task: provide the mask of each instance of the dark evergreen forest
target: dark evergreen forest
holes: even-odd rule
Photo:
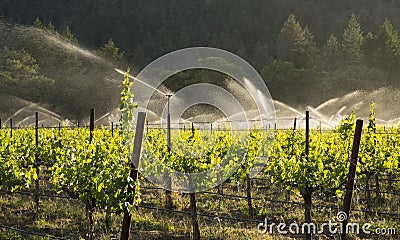
[[[261,0],[250,1],[206,0],[91,0],[80,1],[74,0],[65,1],[57,0],[0,0],[0,15],[8,21],[54,31],[83,46],[103,53],[126,66],[133,66],[134,73],[159,56],[177,49],[196,46],[209,46],[227,50],[240,56],[252,64],[264,78],[274,98],[292,105],[314,105],[336,96],[340,96],[358,89],[372,90],[382,87],[400,87],[400,39],[398,33],[400,26],[400,1],[392,0],[375,1],[371,0]],[[47,85],[52,79],[43,78]],[[7,50],[9,55],[15,50]],[[38,96],[30,99],[38,101]]]

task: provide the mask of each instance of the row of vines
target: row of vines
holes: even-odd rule
[[[355,115],[352,114],[341,122],[337,128],[328,132],[312,131],[310,135],[308,157],[305,151],[305,133],[300,130],[287,130],[283,131],[261,130],[256,127],[249,131],[201,131],[194,128],[190,131],[172,131],[172,150],[167,145],[165,139],[165,131],[161,129],[147,129],[144,140],[142,159],[153,160],[144,162],[157,162],[176,171],[191,173],[202,172],[221,165],[235,169],[234,174],[230,176],[222,176],[224,181],[233,182],[243,181],[252,177],[252,169],[259,164],[262,168],[262,173],[280,186],[282,190],[289,190],[303,197],[305,205],[311,207],[312,194],[317,192],[326,196],[342,196],[348,170],[351,146],[355,125]],[[106,210],[108,214],[121,214],[127,211],[134,211],[134,205],[140,202],[140,196],[127,190],[134,187],[138,190],[139,185],[130,178],[131,165],[128,146],[123,131],[111,131],[107,129],[96,129],[92,132],[85,128],[38,129],[38,145],[35,144],[35,128],[13,130],[12,137],[9,129],[0,129],[0,189],[14,191],[29,188],[38,177],[36,169],[40,164],[51,171],[50,181],[56,191],[64,193],[85,203],[87,208],[89,223],[93,211],[100,208]],[[360,150],[357,174],[364,177],[368,188],[371,177],[395,179],[399,177],[400,143],[400,130],[393,128],[390,134],[383,134],[375,123],[375,114],[371,106],[370,119],[363,132]],[[143,171],[152,171],[155,165],[140,165]],[[195,197],[190,199],[196,221]],[[399,191],[395,181],[390,187],[395,191]],[[305,218],[310,214],[306,207]],[[137,199],[131,206],[131,199]],[[192,231],[200,233],[195,227]]]
[[[261,129],[255,126],[249,131],[228,131],[224,129],[216,131],[200,131],[194,127],[190,130],[172,130],[171,147],[167,143],[165,130],[148,128],[144,136],[140,172],[160,172],[175,171],[187,173],[199,173],[210,170],[211,176],[206,179],[188,179],[189,181],[214,186],[216,182],[234,182],[247,181],[249,187],[250,179],[260,172],[283,190],[290,190],[303,198],[305,207],[305,222],[311,221],[312,194],[317,192],[326,196],[342,196],[349,166],[350,151],[355,129],[355,115],[351,114],[334,129],[326,132],[312,131],[307,145],[304,130],[287,130],[277,131]],[[133,149],[132,141],[134,134],[130,129],[133,119],[133,111],[137,106],[131,102],[133,95],[130,91],[133,83],[129,81],[129,69],[122,83],[120,108],[121,112],[120,128],[117,132],[104,128],[75,128],[43,129],[35,128],[13,129],[0,128],[0,189],[12,191],[28,189],[33,185],[37,188],[40,169],[44,168],[50,171],[50,181],[55,191],[85,202],[88,221],[88,237],[94,239],[93,212],[97,209],[104,209],[108,214],[125,214],[134,211],[135,207],[140,201],[140,185],[130,176],[134,168],[130,154]],[[364,129],[359,156],[358,175],[365,175],[367,187],[372,176],[378,178],[384,176],[391,179],[399,178],[400,142],[400,130],[393,128],[390,134],[381,134],[379,128],[375,123],[375,115],[372,104],[368,126]],[[190,194],[194,239],[200,239],[200,230],[198,229],[195,192]],[[166,179],[164,187],[171,188],[172,181]],[[248,196],[251,216],[251,196]],[[213,174],[213,169],[219,169],[218,174]],[[36,198],[37,209],[39,213],[39,202]],[[169,200],[167,208],[173,207]],[[392,188],[399,188],[394,183]]]

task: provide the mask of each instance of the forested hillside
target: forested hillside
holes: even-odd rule
[[[262,67],[269,58],[276,56],[275,42],[284,21],[292,11],[303,26],[307,26],[312,32],[318,45],[323,45],[332,33],[340,39],[352,12],[356,13],[359,22],[365,33],[376,32],[386,17],[391,20],[396,27],[400,26],[399,12],[400,2],[393,0],[375,1],[371,0],[359,1],[339,0],[335,1],[321,0],[260,0],[256,1],[202,0],[154,0],[150,1],[144,0],[87,0],[83,1],[73,0],[66,1],[52,0],[33,1],[25,0],[16,1],[10,0],[0,0],[0,13],[20,23],[32,24],[37,16],[45,23],[51,22],[58,29],[63,29],[68,25],[80,41],[93,48],[97,48],[105,43],[111,37],[123,49],[128,53],[129,58],[142,65],[160,55],[173,50],[189,46],[208,45],[227,49],[240,55],[252,62],[258,67]]]
[[[400,66],[400,40],[397,32],[400,27],[400,2],[392,0],[379,1],[367,0],[362,1],[346,0],[329,1],[325,0],[260,0],[256,1],[202,0],[151,0],[89,0],[83,1],[71,0],[67,1],[53,0],[32,1],[28,0],[0,0],[0,15],[15,22],[25,24],[33,24],[37,17],[45,26],[49,25],[62,34],[67,31],[75,36],[80,45],[93,49],[100,49],[111,38],[120,49],[124,51],[124,61],[137,71],[154,59],[168,52],[186,47],[197,46],[208,46],[221,48],[237,54],[255,66],[267,83],[274,98],[293,105],[317,104],[336,96],[340,96],[357,89],[374,89],[385,86],[400,87],[398,79]]]

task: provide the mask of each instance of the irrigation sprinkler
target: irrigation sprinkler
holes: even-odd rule
[[[167,98],[167,145],[169,150],[171,150],[171,127],[170,110],[170,97],[173,95],[171,94],[167,94],[165,95]]]
[[[156,88],[141,80],[137,78],[132,76],[133,75],[128,74],[129,78],[133,79],[133,80],[145,85],[146,86],[156,91],[161,94],[165,97],[167,98],[167,144],[169,149],[171,149],[171,128],[170,109],[170,98],[174,95],[171,93],[166,93]],[[126,74],[125,72],[119,69],[115,68],[114,70],[117,72],[121,74]]]

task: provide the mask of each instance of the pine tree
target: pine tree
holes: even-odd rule
[[[365,36],[364,45],[364,62],[368,65],[372,67],[376,67],[377,63],[376,58],[377,60],[377,46],[376,35],[375,35],[371,32],[367,32],[369,33]]]
[[[52,32],[56,32],[55,27],[50,21],[48,25],[46,28],[48,31]]]
[[[378,32],[375,38],[374,37],[375,44],[372,45],[375,47],[376,54],[375,56],[376,66],[382,68],[386,70],[391,70],[399,66],[400,56],[400,42],[398,32],[394,28],[390,21],[386,19],[380,27]]]
[[[333,70],[337,68],[338,67],[340,52],[341,51],[339,42],[338,41],[337,37],[332,34],[331,34],[327,41],[322,48],[322,54],[323,60],[322,58],[323,69],[328,70]]]
[[[293,13],[291,13],[288,18],[285,22],[283,27],[280,32],[277,39],[277,54],[280,60],[285,61],[289,61],[293,63],[296,67],[301,67],[306,68],[313,67],[316,49],[316,44],[315,44],[313,35],[310,30],[306,26],[304,30],[296,19]]]
[[[78,44],[78,40],[77,39],[72,33],[69,27],[70,26],[66,26],[64,33],[64,36],[67,41],[73,44]]]
[[[305,67],[312,68],[315,66],[315,60],[317,48],[316,49],[316,44],[314,40],[314,37],[312,33],[306,25],[303,32],[304,36],[298,43],[301,55],[301,60],[302,58]]]
[[[347,62],[351,64],[359,64],[361,61],[363,54],[363,50],[364,38],[363,33],[357,20],[355,13],[352,13],[351,17],[349,21],[348,26],[344,31],[343,36],[343,40],[342,45],[344,56]]]
[[[46,28],[45,26],[39,18],[38,17],[34,20],[33,25],[33,26],[40,29],[44,29]]]
[[[278,36],[277,43],[277,53],[278,57],[282,60],[291,61],[293,62],[293,52],[296,48],[296,44],[295,39],[296,41],[297,36],[301,35],[301,33],[303,30],[299,23],[297,21],[294,14],[290,13],[292,14],[289,14],[288,18],[284,23],[284,25],[280,32]]]
[[[117,62],[122,62],[124,58],[124,52],[120,52],[118,47],[116,47],[116,46],[112,39],[110,38],[104,45],[104,46],[100,48],[99,53],[104,55],[107,57],[108,57]]]

